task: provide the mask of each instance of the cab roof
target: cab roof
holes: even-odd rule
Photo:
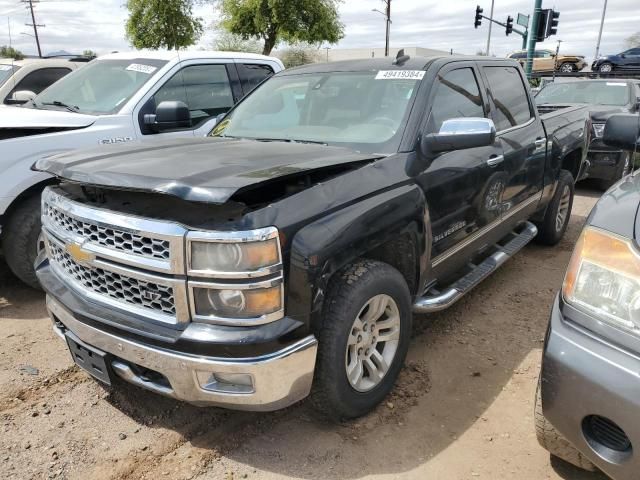
[[[258,59],[268,60],[280,62],[277,58],[258,54],[253,54],[240,52],[206,51],[197,50],[185,51],[149,50],[141,50],[137,51],[119,52],[99,56],[99,60],[110,59],[116,59],[127,60],[144,58],[170,61],[175,59],[186,60],[192,59],[213,58],[231,59],[235,58]]]

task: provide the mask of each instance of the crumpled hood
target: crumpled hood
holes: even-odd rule
[[[90,115],[76,113],[59,110],[47,110],[23,107],[7,106],[4,108],[0,109],[0,129],[30,129],[53,128],[81,128],[86,127],[92,124],[96,121],[97,117]]]
[[[345,148],[311,144],[283,142],[268,142],[234,139],[207,138],[158,141],[151,144],[141,143],[101,147],[86,151],[72,152],[42,159],[35,164],[37,169],[70,181],[94,185],[169,194],[186,200],[215,203],[224,203],[237,191],[255,184],[263,183],[281,177],[341,164],[370,161],[382,155],[361,154]]]

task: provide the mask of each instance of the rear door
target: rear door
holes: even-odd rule
[[[625,68],[636,70],[640,70],[640,48],[634,48],[629,50],[625,53],[625,57],[623,60]]]
[[[515,223],[528,217],[536,208],[542,189],[546,156],[546,136],[541,122],[530,99],[525,84],[526,80],[518,67],[507,64],[486,62],[482,64],[481,69],[489,91],[491,114],[497,129],[497,137],[503,151],[502,171],[505,176],[505,189],[502,196],[502,207],[503,219],[509,218]]]
[[[505,177],[501,163],[502,153],[501,143],[497,140],[493,145],[443,153],[435,158],[417,179],[425,193],[429,207],[433,235],[432,258],[437,257],[472,236],[479,236],[500,218],[500,198]],[[437,133],[445,120],[464,117],[488,117],[487,101],[476,64],[472,62],[453,62],[442,68],[438,73],[428,101],[430,108],[426,113],[422,134]]]

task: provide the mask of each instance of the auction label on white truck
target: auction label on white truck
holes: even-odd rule
[[[374,79],[401,79],[420,80],[424,77],[425,71],[405,70],[389,70],[385,71],[379,71]]]
[[[141,64],[130,64],[126,69],[126,70],[138,72],[147,74],[151,74],[157,70],[157,67]]]

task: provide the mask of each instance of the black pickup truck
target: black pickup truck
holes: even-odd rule
[[[401,54],[396,58],[311,65],[283,72],[264,82],[219,122],[209,138],[167,141],[163,144],[119,146],[39,160],[35,168],[54,174],[61,183],[43,192],[42,215],[46,252],[36,263],[56,332],[66,341],[77,364],[108,384],[117,377],[158,393],[197,404],[267,411],[284,407],[310,394],[320,410],[334,417],[354,417],[368,412],[390,392],[408,351],[413,313],[435,312],[453,304],[531,240],[553,245],[563,237],[572,207],[575,177],[583,164],[589,140],[588,111],[576,106],[540,118],[520,67],[515,61],[468,57],[410,58]],[[176,103],[175,115],[163,115],[162,122],[184,122],[184,107]]]

